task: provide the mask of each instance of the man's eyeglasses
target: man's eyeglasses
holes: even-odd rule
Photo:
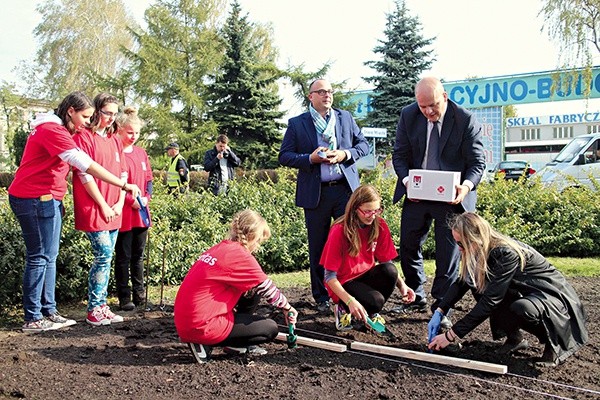
[[[465,248],[462,242],[460,241],[456,241],[456,245],[457,244],[459,248],[463,249]]]
[[[99,111],[101,114],[110,118],[116,117],[117,115],[117,113],[109,112],[103,110],[99,110]]]
[[[359,208],[358,209],[359,212],[365,217],[371,217],[376,215],[378,216],[382,214],[384,210],[382,206],[381,208],[374,210],[363,210]]]
[[[330,89],[330,90],[321,89],[319,90],[311,91],[310,94],[316,93],[321,96],[325,96],[326,94],[333,95],[334,91]]]

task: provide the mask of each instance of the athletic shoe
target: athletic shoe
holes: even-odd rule
[[[200,364],[209,362],[212,351],[212,347],[210,346],[192,343],[188,343],[188,347],[189,347],[196,362]]]
[[[109,319],[111,324],[114,323],[119,323],[124,321],[124,318],[121,316],[113,313],[110,309],[110,307],[106,304],[100,307],[103,309],[104,316]]]
[[[428,307],[426,299],[421,299],[410,303],[401,305],[391,309],[390,312],[394,313],[405,314],[416,312],[426,312]]]
[[[332,303],[330,300],[327,300],[317,303],[317,309],[319,312],[324,313],[332,309],[331,308]]]
[[[252,345],[248,347],[232,347],[228,346],[223,348],[223,351],[228,354],[233,354],[240,355],[248,353],[250,355],[256,355],[258,356],[267,354],[269,352],[263,348],[256,345]]]
[[[46,317],[46,319],[50,321],[56,325],[57,327],[56,329],[62,328],[74,325],[76,324],[76,320],[68,319],[62,316],[57,312],[55,312],[55,313]]]
[[[346,312],[343,306],[339,304],[334,304],[335,324],[337,331],[346,331],[352,329],[352,317],[350,313]]]
[[[111,325],[111,319],[106,317],[104,313],[104,310],[102,306],[98,306],[89,311],[87,317],[86,322],[94,326]]]
[[[36,321],[31,321],[25,322],[21,329],[25,333],[36,333],[43,332],[60,328],[60,326],[56,326],[52,321],[43,318]]]

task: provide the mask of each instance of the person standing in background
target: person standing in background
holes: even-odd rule
[[[140,215],[140,209],[147,208],[153,191],[153,175],[149,159],[145,150],[135,144],[140,135],[140,131],[144,124],[133,107],[127,107],[117,116],[118,135],[123,144],[123,152],[126,156],[128,181],[135,184],[142,189],[142,193],[137,199],[126,193],[122,216],[122,221],[116,241],[115,268],[115,277],[117,293],[121,310],[130,311],[144,304],[145,299],[144,276],[144,252],[148,236],[148,230],[150,222],[149,215],[146,223]],[[131,287],[128,283],[131,277]]]
[[[175,142],[171,142],[165,149],[169,157],[171,157],[167,173],[167,185],[170,193],[177,195],[178,194],[182,194],[187,192],[189,188],[189,168],[184,158],[179,152],[179,145]]]
[[[137,186],[130,184],[106,170],[77,147],[72,135],[87,126],[94,111],[91,100],[81,92],[72,92],[63,99],[54,113],[38,113],[32,124],[33,130],[27,140],[20,165],[8,190],[10,206],[20,224],[26,248],[26,261],[23,277],[23,296],[24,318],[23,332],[33,333],[57,329],[75,324],[74,320],[63,317],[57,310],[55,298],[56,276],[56,260],[59,250],[62,222],[64,212],[63,199],[67,191],[67,177],[70,165],[114,186],[130,192],[136,197],[139,193]]]
[[[88,174],[79,170],[74,172],[73,185],[75,228],[85,232],[91,244],[94,260],[90,268],[88,284],[88,301],[86,322],[94,326],[107,325],[124,321],[123,317],[113,313],[107,303],[108,287],[112,257],[118,232],[121,225],[125,195],[124,191],[94,179]],[[118,113],[118,105],[116,97],[106,93],[101,93],[94,98],[95,111],[92,117],[90,129],[84,129],[74,135],[74,142],[93,159],[112,173],[127,181],[127,167],[121,141],[115,134],[116,127],[115,120]]]
[[[230,139],[224,134],[217,136],[215,147],[205,153],[204,164],[204,170],[209,172],[208,184],[211,190],[214,195],[225,194],[227,190],[227,183],[234,178],[234,168],[241,166],[241,161],[237,155],[232,151],[228,144]]]
[[[289,120],[279,153],[279,161],[281,165],[298,169],[296,188],[296,205],[303,208],[308,237],[311,284],[311,291],[319,311],[324,312],[330,308],[331,302],[324,284],[324,269],[320,262],[322,251],[328,236],[332,220],[342,216],[351,193],[359,186],[359,176],[356,161],[369,153],[369,146],[351,114],[347,111],[332,108],[333,102],[333,92],[331,84],[326,79],[317,79],[309,85],[309,111]]]
[[[402,110],[397,128],[392,160],[398,179],[393,199],[394,204],[404,197],[401,219],[400,257],[406,284],[415,291],[415,301],[392,310],[403,313],[415,311],[424,312],[427,308],[427,296],[424,289],[426,278],[423,264],[422,247],[427,237],[431,225],[434,220],[436,269],[431,291],[433,299],[431,310],[435,311],[448,288],[456,278],[459,264],[459,252],[447,222],[449,215],[475,210],[476,200],[476,190],[485,170],[485,160],[481,132],[481,126],[472,113],[449,100],[440,79],[426,76],[415,85],[416,101]],[[460,172],[461,176],[454,201],[450,203],[410,199],[406,195],[410,169],[422,169]],[[452,325],[447,313],[442,324],[446,329]]]

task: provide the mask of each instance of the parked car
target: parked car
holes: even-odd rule
[[[552,185],[556,187],[560,190],[570,187],[579,187],[586,186],[595,190],[596,185],[600,180],[600,133],[595,133],[578,136],[572,139],[551,162],[547,163],[538,173],[541,183],[545,185]]]
[[[522,177],[528,178],[536,172],[527,161],[517,160],[511,160],[507,161],[503,161],[497,164],[495,168],[491,171],[495,180],[503,179],[508,180],[517,180]]]

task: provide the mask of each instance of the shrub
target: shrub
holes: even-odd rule
[[[248,207],[260,212],[272,228],[272,237],[260,247],[256,257],[267,273],[301,270],[308,267],[308,252],[303,210],[295,206],[295,170],[281,168],[276,170],[241,172],[239,178],[231,182],[227,196],[215,196],[205,189],[204,172],[192,172],[192,190],[188,194],[177,197],[168,194],[161,173],[155,173],[155,192],[150,205],[153,224],[149,236],[147,264],[150,268],[149,280],[151,285],[159,284],[164,279],[165,284],[179,284],[192,264],[202,252],[227,236],[230,221],[235,213]],[[599,193],[585,188],[573,189],[560,193],[553,189],[543,187],[533,179],[531,184],[507,181],[480,184],[478,188],[478,210],[496,229],[531,245],[547,256],[568,256],[572,257],[597,256],[600,252],[600,204]],[[92,258],[89,242],[85,235],[73,228],[72,198],[68,194],[65,198],[66,211],[57,266],[57,297],[60,301],[85,299],[87,295],[87,277]],[[20,228],[6,200],[6,190],[0,189],[0,274],[0,308],[21,303],[21,285],[25,251]],[[390,227],[395,244],[399,244],[401,202],[393,206],[392,199],[396,179],[392,171],[381,168],[362,172],[362,182],[373,184],[379,189],[385,209],[384,215]],[[431,233],[423,248],[426,259],[434,256],[433,239]]]

